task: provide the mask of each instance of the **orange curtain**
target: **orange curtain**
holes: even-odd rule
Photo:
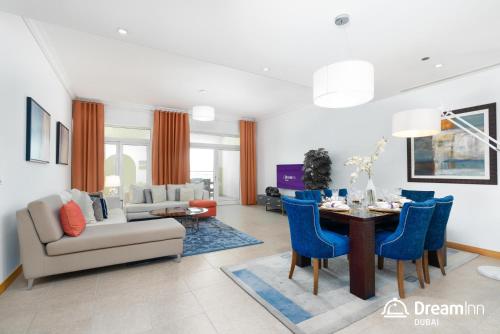
[[[190,139],[189,114],[185,113],[158,111],[154,111],[152,157],[152,180],[153,184],[181,184],[189,182],[190,160],[189,161]]]
[[[256,187],[257,189],[256,180],[256,123],[251,121],[239,120],[240,130],[240,172],[241,194],[241,203],[244,205],[252,205],[256,204]]]
[[[72,149],[72,160],[71,164],[72,176],[72,188],[76,188],[88,192],[94,192],[103,190],[104,186],[104,105],[101,103],[87,102],[73,100]]]

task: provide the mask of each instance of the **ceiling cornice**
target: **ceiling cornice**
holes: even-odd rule
[[[45,57],[48,62],[62,85],[71,99],[75,99],[75,95],[71,87],[70,81],[61,63],[57,57],[46,36],[43,30],[44,29],[40,29],[36,22],[30,18],[22,17],[23,21],[33,37],[35,41]]]

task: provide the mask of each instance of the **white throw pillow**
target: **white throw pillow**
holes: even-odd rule
[[[167,187],[167,197],[168,201],[175,201],[176,199],[175,192],[176,194],[176,189],[178,189],[184,187],[184,185],[180,184],[168,184]]]
[[[186,202],[192,200],[194,200],[195,196],[194,195],[194,189],[186,187],[182,188],[180,188],[180,201],[182,201]]]
[[[155,185],[151,187],[152,197],[153,203],[164,202],[167,200],[167,194],[166,189],[164,185]]]
[[[144,192],[145,187],[136,185],[130,185],[129,189],[129,193],[128,200],[130,203],[137,204],[145,203],[145,199]]]
[[[60,196],[63,203],[63,204],[67,204],[68,202],[72,200],[72,195],[71,190],[64,190],[66,191],[62,191],[59,195]]]
[[[85,218],[87,223],[95,223],[96,221],[94,214],[93,205],[93,203],[88,193],[80,191],[81,190],[76,189],[72,189],[71,192],[73,202],[74,201],[79,205]]]
[[[188,188],[190,188],[194,190],[194,199],[197,200],[201,200],[203,199],[204,191],[204,183],[186,183],[185,187]]]

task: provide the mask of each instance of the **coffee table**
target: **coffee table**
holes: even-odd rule
[[[186,228],[190,228],[197,233],[199,230],[199,218],[201,214],[205,213],[209,210],[206,208],[191,207],[187,208],[175,207],[177,208],[170,208],[153,210],[148,213],[159,218],[171,218],[180,217],[187,218],[180,221]]]

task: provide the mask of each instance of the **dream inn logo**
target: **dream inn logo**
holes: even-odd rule
[[[432,316],[470,316],[485,315],[485,310],[484,305],[480,304],[470,304],[466,302],[463,304],[426,304],[420,301],[415,301],[414,307],[415,319],[415,326],[439,326],[439,318],[433,317]],[[390,319],[397,318],[407,318],[409,314],[405,303],[397,298],[393,298],[386,303],[381,314],[386,318]]]
[[[396,298],[392,298],[394,299],[388,301],[385,305],[382,313],[381,313],[384,317],[385,318],[406,318],[409,314],[406,305],[400,300]]]

